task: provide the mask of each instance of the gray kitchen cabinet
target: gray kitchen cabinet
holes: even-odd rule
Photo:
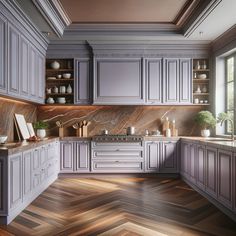
[[[8,94],[13,96],[14,97],[18,97],[19,95],[20,90],[19,85],[20,87],[19,78],[20,75],[19,70],[19,57],[20,49],[19,51],[20,34],[16,28],[13,25],[9,24],[8,25],[8,44],[9,42],[8,49],[8,60],[9,64],[8,69]]]
[[[68,173],[69,172],[73,172],[74,170],[74,142],[64,141],[66,142],[61,142],[60,147],[60,154],[61,158],[60,163],[60,172],[64,172]]]
[[[182,141],[181,144],[181,156],[180,160],[181,162],[181,167],[180,171],[181,175],[187,178],[188,178],[189,174],[188,164],[189,152],[189,143],[184,141]]]
[[[144,173],[144,151],[143,142],[92,142],[91,147],[91,172],[98,173]]]
[[[146,150],[145,157],[145,172],[158,172],[159,170],[159,158],[161,153],[160,148],[160,142],[156,141],[152,141],[148,142],[149,141],[145,142],[145,152]]]
[[[84,141],[80,142],[77,142],[73,145],[75,145],[75,161],[74,159],[75,165],[75,170],[73,171],[81,173],[84,172],[90,172],[90,142]]]
[[[217,197],[217,149],[215,148],[210,147],[206,147],[206,161],[205,166],[206,172],[205,170],[206,178],[206,184],[205,182],[206,188],[206,192],[210,195],[215,198]]]
[[[152,59],[146,59],[145,62],[145,66],[146,86],[146,104],[150,104],[155,105],[162,104],[162,100],[163,92],[162,94],[163,88],[162,90],[163,82],[163,59],[161,58],[154,58]]]
[[[180,68],[179,73],[179,103],[184,104],[191,104],[192,102],[192,59],[186,58],[188,59],[180,59],[179,64]]]
[[[233,161],[233,210],[235,214],[236,212],[236,155],[234,152]]]
[[[90,59],[88,58],[84,58],[80,59],[75,59],[75,88],[74,95],[75,93],[74,102],[76,104],[90,104],[91,102],[91,95],[92,91],[91,76],[90,72],[91,70]]]
[[[33,80],[37,87],[37,102],[40,103],[44,103],[45,97],[45,58],[41,53],[37,51],[36,58],[37,67],[36,74],[37,75],[35,79],[33,79]]]
[[[233,165],[232,158],[232,152],[224,150],[218,150],[218,199],[222,204],[231,209],[233,204],[233,199],[232,192],[233,194],[232,187],[233,187],[232,182],[232,169]]]
[[[164,59],[164,103],[167,104],[177,104],[179,101],[179,59],[175,58],[167,58],[169,59]]]
[[[196,161],[196,183],[200,189],[205,190],[205,159],[206,151],[205,146],[199,145],[197,146]]]
[[[27,198],[31,193],[32,189],[32,166],[33,154],[32,150],[27,151],[23,152],[23,198]]]
[[[0,13],[0,94],[6,94],[7,92],[7,85],[6,62],[6,51],[7,45],[6,47],[7,42],[6,27],[6,20]]]
[[[179,169],[178,150],[178,142],[176,141],[165,141],[161,143],[162,154],[160,157],[160,172],[165,173],[179,173]]]
[[[8,174],[9,190],[9,206],[10,210],[14,210],[16,208],[21,205],[22,199],[22,188],[23,184],[22,177],[22,153],[18,153],[11,156],[9,156],[9,163],[8,170],[9,176]]]
[[[196,144],[192,143],[189,143],[189,156],[187,164],[189,179],[192,183],[196,183],[196,148],[197,148]]]
[[[35,78],[37,78],[37,72],[36,68],[38,67],[37,62],[37,53],[34,47],[31,45],[29,48],[29,87],[30,97],[33,101],[37,101],[37,89],[38,91],[37,83]]]
[[[144,104],[145,100],[144,95],[144,89],[143,62],[142,58],[94,58],[94,92],[93,103],[102,105],[105,104],[118,105],[122,104],[127,105]]]
[[[191,104],[192,102],[192,60],[188,58],[184,59],[172,58],[166,58],[168,59],[164,59],[164,104],[175,104],[179,105],[184,104]]]
[[[33,152],[32,155],[32,188],[35,189],[40,185],[40,148],[37,148],[32,151]]]
[[[29,94],[29,43],[27,39],[23,36],[21,34],[20,41],[20,66],[19,71],[20,91],[20,96],[23,97],[28,98]]]

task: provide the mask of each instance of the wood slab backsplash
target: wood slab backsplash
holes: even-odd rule
[[[16,113],[24,115],[27,122],[35,122],[37,118],[37,106],[27,103],[19,102],[6,99],[2,98],[0,98],[0,135],[8,135],[8,142],[14,141],[14,122],[13,117],[14,119],[14,114]]]
[[[199,131],[194,122],[194,116],[203,108],[199,106],[192,107],[188,106],[71,106],[67,107],[51,106],[38,106],[38,119],[41,120],[48,121],[50,125],[48,131],[48,135],[58,135],[58,129],[56,126],[55,122],[61,120],[65,126],[65,136],[73,136],[77,133],[71,126],[75,123],[84,120],[91,121],[92,123],[89,127],[89,136],[101,134],[101,130],[105,129],[109,130],[109,134],[125,134],[126,132],[125,128],[129,126],[136,126],[136,134],[144,134],[145,128],[150,131],[159,129],[161,131],[161,118],[168,116],[170,120],[175,119],[176,121],[176,126],[179,131],[179,135],[200,135]]]

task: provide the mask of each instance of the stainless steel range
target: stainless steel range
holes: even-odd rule
[[[143,141],[143,136],[139,135],[96,135],[98,136],[93,136],[92,141],[101,142],[138,142]]]

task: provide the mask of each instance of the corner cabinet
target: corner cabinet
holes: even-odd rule
[[[87,104],[91,104],[92,96],[91,97],[92,93],[91,72],[91,63],[89,58],[87,58],[77,59],[79,58],[75,59],[75,90],[74,103],[77,104],[85,105]]]
[[[140,105],[145,103],[144,92],[143,58],[94,58],[94,97],[93,104],[122,105]]]

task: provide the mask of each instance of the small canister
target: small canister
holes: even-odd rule
[[[171,129],[166,129],[166,137],[171,137]]]

